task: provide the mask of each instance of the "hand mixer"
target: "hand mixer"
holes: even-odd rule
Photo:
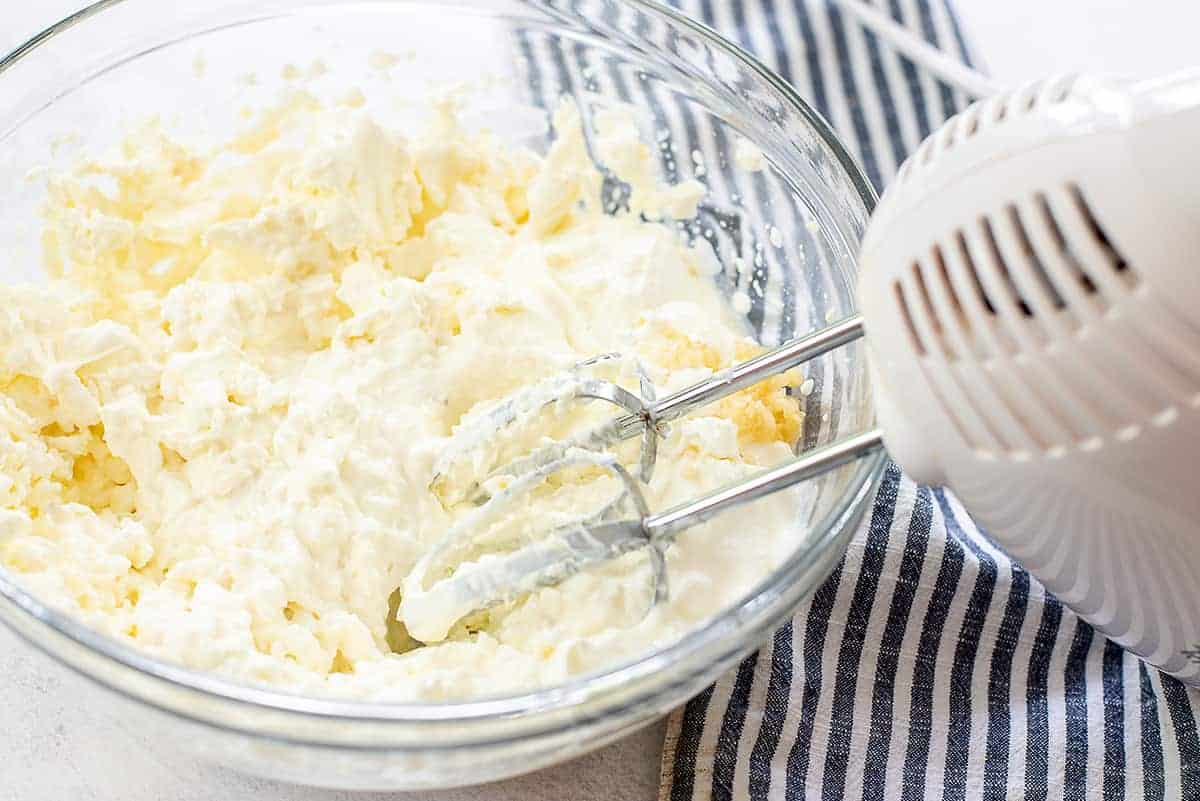
[[[400,615],[416,638],[437,641],[463,615],[640,548],[649,552],[658,599],[668,591],[661,550],[681,528],[886,447],[892,458],[918,482],[949,485],[997,542],[1089,621],[1143,657],[1188,681],[1200,677],[1200,373],[1200,232],[1200,79],[1182,76],[1135,84],[1069,76],[1035,83],[974,104],[930,136],[901,169],[875,211],[861,249],[858,300],[862,312],[658,401],[643,380],[641,396],[589,374],[587,364],[516,394],[461,437],[439,464],[439,480],[456,472],[515,476],[422,559],[404,583]],[[651,478],[657,434],[667,421],[864,335],[879,427],[799,455],[793,461],[664,512],[650,514],[637,485]],[[545,477],[582,463],[612,474],[623,488],[617,499],[587,519],[569,522],[526,545],[448,566],[474,547],[475,532]],[[580,439],[545,447],[500,468],[487,464],[479,444],[548,405],[576,399],[597,399],[620,406],[625,413]],[[640,464],[631,472],[610,453],[610,445],[642,437]]]

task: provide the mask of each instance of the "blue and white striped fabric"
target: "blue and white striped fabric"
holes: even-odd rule
[[[769,644],[672,716],[664,757],[662,800],[749,799],[1200,799],[1200,694],[1144,665],[1075,617],[977,529],[952,494],[916,486],[894,467],[887,472],[873,510],[836,572]],[[796,86],[834,125],[878,188],[885,184],[903,160],[934,127],[967,104],[963,95],[896,53],[823,0],[677,0],[676,4],[757,55]],[[970,62],[968,46],[951,9],[941,0],[873,0],[877,6],[930,42]]]

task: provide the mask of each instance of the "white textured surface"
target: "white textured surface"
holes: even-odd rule
[[[658,784],[658,756],[663,734],[661,725],[652,726],[619,743],[571,763],[506,782],[442,793],[404,794],[349,793],[302,788],[246,777],[178,754],[159,745],[112,714],[91,704],[97,691],[83,679],[18,641],[10,632],[0,628],[0,748],[0,801],[370,801],[419,799],[431,801],[630,801],[653,798]]]
[[[655,797],[662,726],[655,726],[581,760],[505,783],[441,794],[401,795],[348,794],[301,789],[247,778],[166,752],[88,703],[92,691],[82,680],[0,631],[0,801],[333,801],[343,799],[426,798],[435,801],[457,799],[587,801],[634,801]],[[959,0],[958,6],[979,53],[998,79],[1009,84],[1059,70],[1086,68],[1142,75],[1183,67],[1191,61],[1193,35],[1200,22],[1200,5],[1158,0],[1135,4],[1124,0],[1008,0]],[[6,2],[0,26],[0,50],[7,50],[57,18],[82,5],[78,0],[42,0],[36,3]]]

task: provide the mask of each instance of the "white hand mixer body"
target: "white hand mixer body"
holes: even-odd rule
[[[921,482],[949,485],[997,542],[1083,617],[1144,658],[1187,681],[1200,682],[1200,485],[1194,473],[1200,451],[1200,314],[1200,275],[1188,260],[1200,254],[1200,162],[1189,144],[1200,141],[1200,81],[1185,76],[1134,86],[1073,77],[1045,81],[977,103],[945,124],[907,161],[879,204],[862,245],[858,297],[863,316],[833,325],[656,403],[643,381],[643,399],[606,381],[583,380],[571,371],[498,406],[497,416],[481,421],[485,435],[545,405],[548,385],[556,403],[581,397],[616,403],[629,413],[574,444],[555,446],[501,468],[520,492],[564,466],[593,463],[620,478],[624,493],[600,514],[559,528],[531,544],[446,570],[447,555],[469,551],[473,529],[502,516],[513,490],[497,494],[421,561],[403,585],[399,617],[418,638],[440,639],[461,616],[634,549],[649,548],[658,598],[667,591],[661,550],[682,527],[877,450],[879,431],[863,432],[688,504],[650,516],[636,486],[653,468],[655,430],[661,423],[853,339],[865,328],[870,373],[884,444],[901,467]],[[641,433],[642,464],[629,472],[608,457],[582,455]],[[451,453],[436,481],[465,464],[478,469],[477,432],[467,432],[463,453]]]
[[[927,140],[902,169],[878,205],[861,248],[859,294],[878,416],[890,454],[916,481],[951,486],[967,509],[1003,548],[1080,615],[1146,660],[1191,683],[1200,681],[1200,422],[1200,164],[1200,81],[1189,75],[1128,85],[1074,77],[1045,81],[974,104]]]

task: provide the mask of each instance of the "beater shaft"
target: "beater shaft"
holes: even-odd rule
[[[650,405],[644,415],[627,414],[617,420],[618,439],[627,439],[641,432],[648,418],[653,423],[665,423],[679,418],[702,406],[718,401],[756,383],[818,357],[859,338],[863,335],[862,317],[858,315],[852,315],[825,328],[792,340],[774,349],[718,373],[710,378],[680,390]]]
[[[868,455],[882,448],[883,444],[881,429],[871,429],[836,441],[825,446],[811,450],[784,464],[764,471],[748,479],[730,484],[701,497],[644,519],[643,526],[650,540],[657,542],[685,528],[699,524],[728,509],[774,493]]]

